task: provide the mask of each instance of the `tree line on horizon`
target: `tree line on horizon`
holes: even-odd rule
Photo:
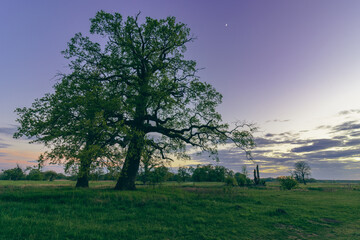
[[[187,182],[224,182],[229,186],[265,186],[267,182],[275,181],[278,180],[285,189],[292,189],[299,183],[313,182],[316,180],[310,177],[310,167],[306,162],[300,161],[295,163],[293,172],[291,170],[291,176],[283,176],[276,178],[265,178],[256,180],[257,176],[252,179],[249,178],[249,173],[247,167],[243,165],[241,172],[235,172],[223,166],[217,165],[215,166],[211,164],[186,167],[179,167],[175,173],[173,172],[167,167],[163,165],[152,165],[151,167],[147,167],[143,164],[138,173],[136,179],[136,181],[142,182],[142,184],[158,184],[166,181]],[[27,167],[24,171],[18,164],[15,168],[4,170],[0,173],[0,180],[32,180],[39,181],[70,180],[75,181],[77,178],[76,172],[72,175],[66,175],[52,171],[42,171],[38,168],[32,167]],[[110,180],[115,181],[120,173],[111,170],[106,172],[100,168],[93,169],[89,175],[89,180],[96,181]],[[298,177],[302,175],[306,177],[304,178]],[[304,165],[307,168],[299,167]]]

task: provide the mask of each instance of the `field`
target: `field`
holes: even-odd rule
[[[66,181],[45,182],[15,181],[0,181],[0,239],[87,239],[230,239],[360,239],[360,183],[312,183],[295,190],[288,191],[280,190],[276,183],[271,183],[265,188],[254,188],[226,187],[221,183],[166,183],[161,186],[139,186],[137,191],[113,191],[114,182],[91,182],[90,189],[74,189],[74,182]]]

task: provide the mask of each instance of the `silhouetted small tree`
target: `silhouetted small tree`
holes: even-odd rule
[[[311,169],[309,165],[309,164],[304,161],[299,161],[295,163],[294,166],[295,169],[291,172],[292,176],[298,181],[304,183],[302,184],[306,185],[306,179],[308,179],[311,174]]]

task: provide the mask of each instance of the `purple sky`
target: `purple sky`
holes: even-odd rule
[[[163,18],[172,15],[189,26],[198,40],[188,45],[187,58],[197,60],[199,67],[206,68],[199,73],[202,80],[211,83],[225,98],[219,109],[225,121],[246,120],[257,124],[260,130],[256,135],[259,146],[255,152],[255,158],[263,169],[265,176],[287,175],[296,160],[307,160],[313,170],[313,177],[332,179],[360,179],[360,113],[359,109],[360,95],[360,1],[303,0],[299,1],[278,0],[268,1],[221,1],[199,0],[195,1],[143,0],[91,1],[87,0],[37,1],[15,1],[1,0],[0,5],[0,73],[0,169],[13,168],[17,162],[24,166],[33,164],[42,147],[30,145],[25,140],[12,140],[10,134],[14,128],[16,116],[13,112],[16,107],[30,106],[33,101],[51,90],[57,72],[67,72],[67,62],[60,53],[76,32],[88,33],[90,24],[89,20],[99,10],[118,12],[125,16],[134,15],[141,10],[141,17]],[[220,156],[223,165],[239,171],[244,163],[253,168],[252,164],[244,160],[238,152],[223,150]],[[184,164],[206,163],[208,159],[194,156],[194,161]]]

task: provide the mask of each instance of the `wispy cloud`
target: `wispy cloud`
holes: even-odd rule
[[[11,127],[1,127],[0,130],[0,134],[2,134],[11,135],[11,136],[17,131],[17,127],[15,126]]]
[[[359,149],[343,149],[339,150],[327,151],[321,151],[307,154],[303,154],[306,159],[323,159],[327,161],[334,159],[344,158],[360,156],[360,152]]]
[[[315,140],[311,140],[309,141],[310,145],[304,146],[299,147],[291,149],[291,152],[301,153],[302,152],[310,152],[322,150],[327,149],[333,147],[340,146],[344,143],[343,142],[339,140],[327,139],[317,139]]]
[[[275,119],[271,120],[267,120],[266,123],[275,122],[283,123],[284,122],[288,122],[291,120],[289,119],[282,119],[284,120],[278,119]]]
[[[340,115],[347,115],[355,113],[356,114],[360,114],[360,109],[351,109],[349,110],[340,111],[339,114]]]
[[[349,121],[345,122],[339,125],[333,127],[333,132],[346,131],[351,131],[355,130],[360,129],[360,123],[359,123],[356,121]]]
[[[345,142],[345,146],[360,146],[360,138],[356,138],[358,139],[352,139]]]
[[[0,143],[0,148],[8,148],[10,145],[11,147],[11,145],[3,143]]]

